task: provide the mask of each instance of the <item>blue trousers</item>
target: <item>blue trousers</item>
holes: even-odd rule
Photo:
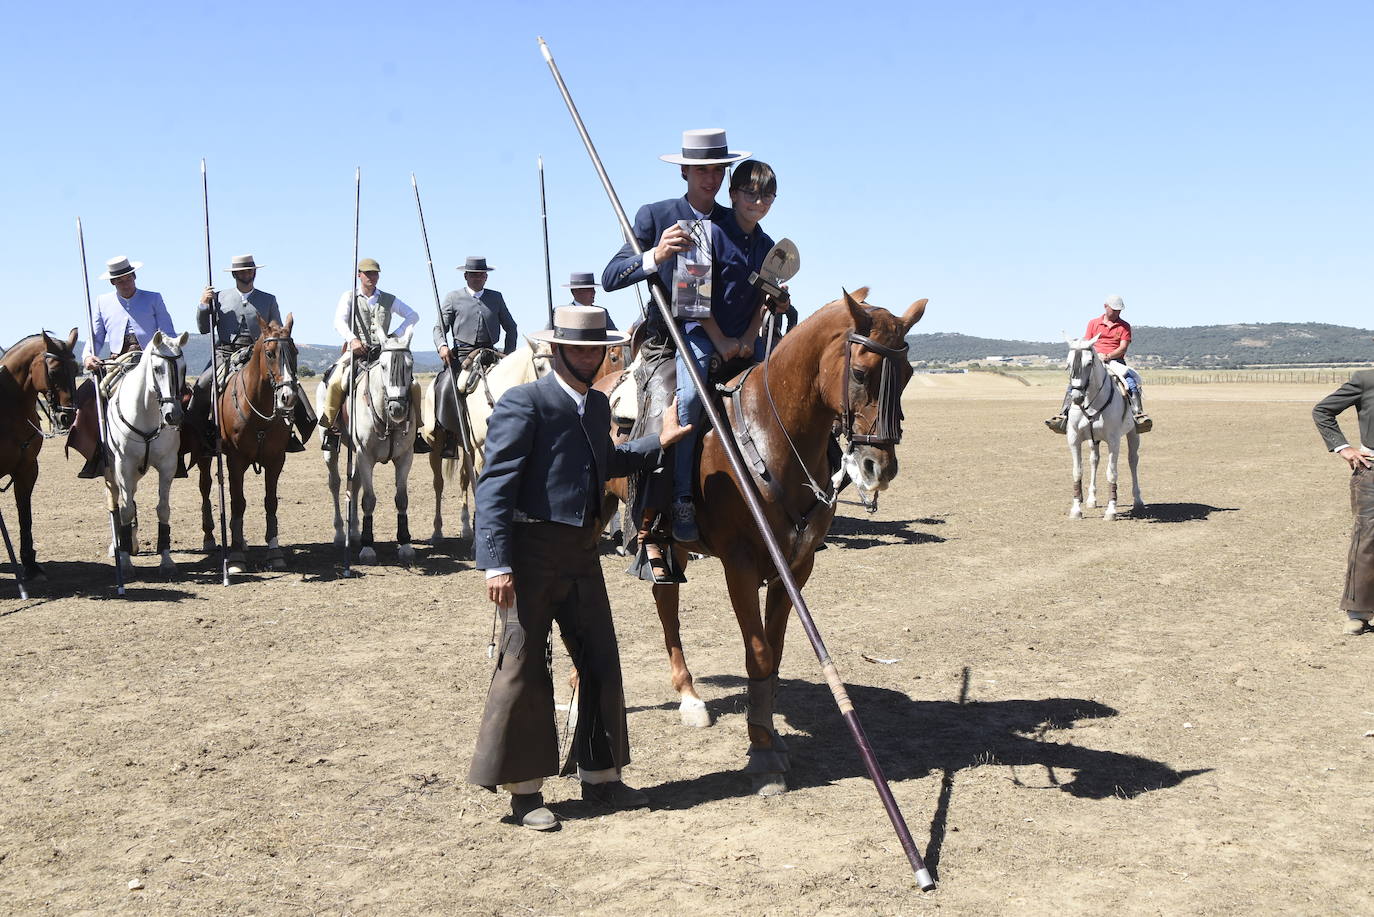
[[[678,420],[680,424],[693,424],[695,428],[674,446],[674,499],[687,499],[691,497],[695,446],[700,434],[699,426],[703,412],[702,395],[692,382],[686,363],[687,357],[680,348],[676,355],[676,391]],[[710,359],[715,350],[708,334],[698,325],[683,334],[692,360],[705,380],[708,371]],[[764,341],[760,338],[755,341],[754,362],[762,360]]]

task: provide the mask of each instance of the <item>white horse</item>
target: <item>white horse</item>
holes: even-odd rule
[[[495,403],[506,391],[518,385],[534,381],[548,374],[552,368],[551,350],[547,344],[526,339],[526,345],[503,357],[480,378],[480,371],[464,370],[458,374],[456,381],[460,391],[472,390],[465,398],[473,446],[470,454],[472,478],[468,478],[468,463],[461,459],[441,459],[436,433],[437,429],[433,414],[435,399],[434,387],[441,377],[431,382],[426,394],[425,427],[434,445],[430,460],[435,492],[435,506],[431,543],[436,544],[443,540],[442,499],[445,480],[457,476],[462,502],[460,514],[460,539],[469,540],[473,537],[471,491],[483,467],[483,449],[488,422]]]
[[[1095,338],[1069,340],[1068,364],[1072,402],[1067,419],[1067,442],[1073,461],[1073,501],[1069,514],[1070,518],[1081,519],[1084,502],[1089,507],[1096,507],[1096,486],[1101,444],[1105,442],[1108,449],[1107,478],[1110,490],[1103,518],[1112,521],[1117,515],[1118,458],[1121,437],[1125,435],[1128,446],[1128,459],[1132,476],[1133,508],[1136,512],[1145,508],[1138,481],[1139,438],[1128,401],[1118,388],[1110,371],[1094,348]],[[1086,502],[1083,497],[1081,446],[1083,442],[1091,442],[1091,472]]]
[[[402,565],[413,564],[415,557],[408,526],[408,475],[413,461],[417,406],[412,404],[413,360],[410,344],[413,331],[412,327],[401,337],[388,337],[382,346],[377,362],[359,374],[347,404],[351,419],[351,446],[354,451],[354,471],[350,486],[351,499],[356,502],[361,489],[361,532],[350,527],[350,543],[360,545],[358,560],[364,564],[376,564],[373,534],[373,515],[376,504],[373,477],[375,464],[391,462],[395,467],[398,559]],[[341,547],[345,543],[344,522],[340,509],[339,453],[350,445],[344,436],[339,448],[325,453],[334,511],[335,544]],[[325,386],[322,381],[317,390],[317,404],[324,405]]]
[[[172,338],[156,331],[136,363],[117,381],[107,409],[107,437],[112,459],[106,466],[105,476],[110,510],[119,509],[118,537],[111,549],[125,573],[133,572],[132,555],[136,548],[137,484],[150,467],[156,468],[159,479],[157,552],[161,555],[159,570],[164,575],[174,575],[176,568],[170,554],[170,489],[176,468],[183,412],[181,397],[185,382],[185,362],[182,349],[188,338],[188,332]]]

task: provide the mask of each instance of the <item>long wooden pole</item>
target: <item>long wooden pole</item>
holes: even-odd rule
[[[354,497],[354,457],[353,453],[355,416],[354,393],[358,355],[351,352],[352,340],[349,340],[349,367],[345,402],[349,411],[348,438],[347,443],[340,441],[337,448],[347,448],[345,489],[348,509],[344,539],[344,559],[343,576],[351,577],[351,535],[356,522],[356,507]],[[354,339],[358,339],[357,314],[359,259],[360,187],[360,166],[355,169],[355,209],[352,284],[352,297],[349,304],[350,328]]]
[[[228,537],[225,507],[224,464],[221,434],[219,372],[219,326],[220,312],[217,295],[213,293],[214,280],[211,253],[208,196],[208,182],[206,162],[202,157],[201,164],[207,276],[207,288],[212,291],[210,327],[212,366],[212,414],[213,434],[212,439],[215,443],[216,474],[218,482],[222,584],[226,587],[230,585],[228,566]]]
[[[769,526],[753,481],[743,462],[725,419],[711,398],[702,398],[702,404],[719,434],[718,439],[724,450],[741,493],[764,541],[779,577],[821,665],[822,671],[910,863],[919,886],[924,890],[934,888],[934,882],[915,844],[859,721],[839,672],[824,643],[774,534]],[[546,43],[540,38],[540,48],[614,209],[624,234],[637,254],[644,252],[634,235],[628,219]],[[655,276],[650,281],[651,295],[679,352],[687,353],[687,345],[673,317],[665,292]],[[683,361],[698,391],[708,391],[701,373],[692,360]]]
[[[81,220],[78,216],[77,221],[78,238],[88,321],[89,347],[95,352],[95,339],[94,322],[84,242],[84,235]],[[110,492],[111,507],[110,512],[112,543],[115,547],[114,560],[117,594],[121,597],[125,595],[125,588],[118,550],[119,536],[118,502],[114,492]],[[108,441],[108,421],[105,402],[99,378],[96,374],[92,374],[96,399],[101,451],[107,462],[112,460],[107,447]]]
[[[549,236],[545,189],[545,180],[543,163],[541,154],[538,158],[538,168],[540,199],[540,206],[543,243],[544,265],[546,281],[546,298],[549,327],[553,328],[554,308],[552,289]]]

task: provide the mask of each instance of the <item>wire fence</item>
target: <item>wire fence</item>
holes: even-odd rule
[[[1339,384],[1349,379],[1352,373],[1351,369],[1322,369],[1318,370],[1226,370],[1204,371],[1173,371],[1167,370],[1149,371],[1142,373],[1142,379],[1148,385],[1245,383],[1294,384]]]

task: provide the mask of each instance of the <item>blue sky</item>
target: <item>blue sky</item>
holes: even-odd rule
[[[768,8],[629,4],[245,3],[20,4],[6,14],[10,41],[0,67],[10,102],[0,243],[21,270],[0,322],[0,343],[37,330],[86,327],[74,219],[83,217],[93,293],[105,259],[121,253],[145,262],[139,285],[163,293],[180,330],[188,326],[205,277],[199,161],[208,158],[216,281],[232,255],[251,251],[264,266],[258,281],[296,315],[299,341],[333,343],[332,307],[351,282],[354,166],[363,170],[361,252],[383,263],[382,285],[419,310],[427,336],[435,311],[409,180],[419,178],[442,293],[459,285],[465,255],[484,254],[523,331],[543,327],[545,303],[536,160],[545,157],[554,284],[573,270],[601,270],[621,241],[613,214],[536,45],[545,36],[627,209],[684,191],[675,167],[658,161],[689,127],[727,127],[732,146],[753,151],[779,172],[779,196],[764,228],[799,244],[803,268],[791,285],[803,314],[859,285],[871,285],[870,301],[896,310],[923,296],[932,300],[920,329],[1049,341],[1084,324],[1111,292],[1125,297],[1127,318],[1144,326],[1304,320],[1370,326],[1371,90],[1372,3],[795,3]],[[623,327],[638,310],[629,291],[600,297]]]

